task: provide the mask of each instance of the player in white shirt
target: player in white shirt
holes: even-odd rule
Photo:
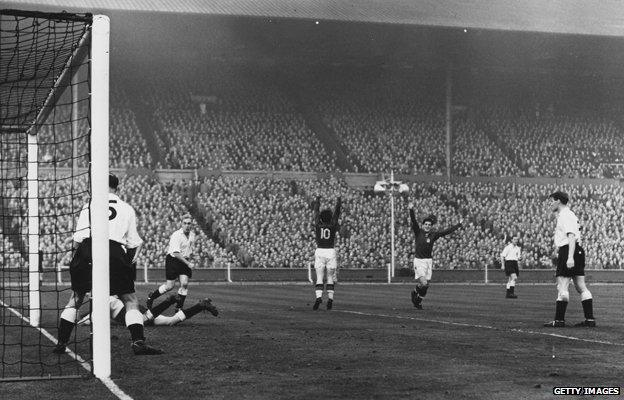
[[[116,193],[119,183],[119,179],[111,174],[109,180],[109,254],[110,272],[109,276],[110,294],[117,296],[123,303],[127,311],[125,315],[125,323],[131,334],[133,352],[137,355],[144,355],[163,354],[162,350],[154,348],[145,344],[143,317],[139,309],[139,302],[135,293],[134,282],[136,269],[134,265],[141,246],[143,242],[136,229],[136,213],[132,207],[120,199]],[[82,304],[87,293],[91,291],[92,281],[92,257],[89,204],[82,208],[76,226],[76,230],[73,236],[75,251],[70,264],[71,287],[73,291],[72,296],[60,316],[58,336],[58,342],[54,350],[55,354],[64,354],[78,316],[78,310]]]
[[[557,250],[557,265],[556,274],[558,295],[556,305],[555,320],[545,323],[545,327],[565,327],[565,314],[569,299],[569,283],[572,278],[577,291],[581,295],[581,299],[585,320],[575,325],[585,327],[595,327],[596,323],[593,314],[593,298],[591,293],[587,288],[584,275],[585,261],[585,253],[580,244],[581,236],[577,216],[568,208],[569,197],[565,192],[557,191],[549,196],[551,210],[557,212],[557,220],[554,238],[554,243]]]
[[[509,244],[504,249],[501,253],[501,269],[504,269],[505,273],[508,278],[508,281],[506,287],[506,298],[517,298],[515,291],[515,286],[517,278],[519,275],[519,271],[518,262],[521,256],[521,250],[518,244],[518,236],[513,236]]]
[[[192,247],[195,241],[195,234],[192,230],[192,217],[188,214],[182,215],[182,227],[171,235],[168,248],[165,264],[165,268],[166,282],[160,286],[149,295],[146,302],[148,309],[152,308],[153,301],[160,296],[174,288],[176,279],[180,281],[180,287],[178,291],[178,299],[176,308],[181,309],[188,293],[188,286],[189,280],[192,276],[192,272],[193,264],[191,263]]]

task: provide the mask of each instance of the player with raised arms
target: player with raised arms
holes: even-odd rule
[[[315,261],[314,265],[316,273],[316,278],[315,293],[316,299],[312,310],[317,310],[322,302],[322,298],[324,289],[324,280],[326,281],[327,299],[327,310],[331,310],[333,306],[335,283],[336,285],[337,256],[335,248],[336,235],[339,228],[338,220],[341,212],[341,199],[339,196],[337,202],[334,212],[330,209],[325,209],[319,211],[321,198],[317,196],[314,206],[314,220],[315,238],[317,246],[315,253]]]
[[[411,294],[411,299],[415,308],[422,309],[422,302],[427,293],[432,275],[433,260],[432,255],[433,244],[440,238],[450,234],[458,229],[462,226],[462,220],[457,224],[443,231],[433,231],[432,227],[437,221],[436,215],[430,215],[424,218],[422,228],[419,225],[415,215],[413,203],[409,203],[409,210],[411,222],[411,226],[415,236],[415,256],[413,263],[415,278],[417,281],[416,287]]]

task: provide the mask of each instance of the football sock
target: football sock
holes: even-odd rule
[[[154,300],[161,296],[163,294],[167,292],[167,290],[166,285],[162,285],[157,289],[153,291],[153,292],[148,295],[148,298]]]
[[[128,326],[128,328],[131,334],[131,338],[132,342],[135,342],[139,340],[145,340],[144,331],[144,326],[141,324],[133,324]]]
[[[328,284],[327,287],[328,298],[332,300],[333,300],[334,296],[334,284]]]
[[[179,295],[176,304],[176,308],[181,309],[183,307],[186,297],[185,295]]]
[[[315,290],[316,298],[318,298],[322,297],[324,286],[323,288],[323,284],[316,284],[315,286]]]
[[[153,317],[154,318],[159,315],[172,305],[172,303],[170,303],[167,298],[166,300],[153,307],[151,310],[151,313]]]
[[[126,312],[125,318],[125,322],[131,334],[132,342],[136,342],[138,340],[145,340],[144,332],[143,319],[143,315],[137,310],[131,310]]]
[[[564,321],[565,319],[565,315],[568,303],[567,301],[556,301],[556,309],[555,320],[558,321]]]
[[[594,319],[593,310],[593,299],[589,298],[591,299],[584,300],[582,301],[582,305],[584,313],[585,319]]]
[[[62,318],[61,317],[58,332],[58,339],[59,343],[63,343],[64,344],[68,343],[75,324]]]
[[[67,343],[69,340],[74,327],[77,316],[77,309],[73,307],[69,307],[64,309],[61,313],[58,331],[58,338],[59,342],[63,343]]]
[[[195,315],[203,311],[203,308],[200,302],[186,309],[181,310],[185,316],[185,318],[190,318]]]

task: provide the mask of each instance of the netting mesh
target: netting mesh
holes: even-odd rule
[[[72,234],[79,211],[88,199],[90,189],[89,172],[90,150],[90,97],[89,38],[90,18],[83,16],[18,12],[2,10],[0,15],[0,211],[3,220],[0,229],[0,312],[2,335],[2,348],[0,352],[0,379],[10,379],[83,375],[91,359],[90,330],[85,327],[76,329],[69,348],[81,357],[53,355],[51,337],[56,335],[58,316],[71,294],[68,283],[67,268],[72,252]],[[40,322],[38,328],[31,325],[39,310]],[[41,301],[38,308],[33,295]]]

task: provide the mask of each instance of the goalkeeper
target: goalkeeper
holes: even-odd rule
[[[450,234],[458,229],[462,226],[462,221],[445,230],[439,231],[433,231],[432,227],[437,221],[436,215],[430,215],[424,218],[421,229],[418,223],[415,215],[413,203],[409,203],[409,210],[411,222],[411,226],[415,236],[415,257],[413,261],[416,282],[416,287],[411,294],[411,299],[415,308],[422,309],[422,302],[427,293],[429,286],[429,280],[431,280],[433,263],[432,254],[433,245],[439,238]]]

